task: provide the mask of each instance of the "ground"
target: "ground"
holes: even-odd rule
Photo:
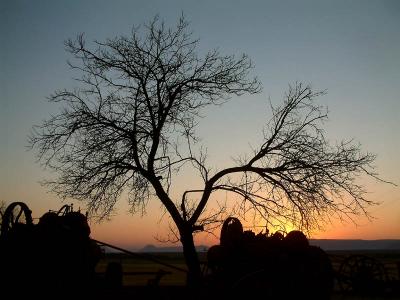
[[[117,297],[121,299],[145,297],[155,299],[205,299],[224,298],[224,291],[207,289],[208,288],[195,289],[185,287],[186,274],[180,270],[174,269],[167,265],[171,265],[181,269],[186,269],[182,253],[158,253],[146,254],[147,258],[139,257],[134,257],[128,254],[112,253],[107,253],[99,263],[96,269],[97,274],[100,278],[106,274],[107,264],[115,262],[120,263],[123,268],[122,288],[114,288],[103,289],[100,294],[106,298],[119,296]],[[379,295],[361,295],[347,294],[343,293],[342,289],[336,279],[334,290],[330,297],[333,300],[340,299],[344,300],[369,299],[400,299],[400,294],[397,292],[400,290],[399,283],[400,250],[398,251],[342,251],[328,252],[330,258],[335,272],[339,272],[341,266],[344,260],[351,255],[361,255],[370,257],[381,263],[385,271],[385,278],[391,282],[396,282],[397,293],[391,290]],[[240,299],[246,298],[252,291],[247,290],[228,296]],[[200,258],[204,263],[204,271],[206,267],[206,253],[200,253]],[[166,266],[147,259],[149,257],[166,264]]]

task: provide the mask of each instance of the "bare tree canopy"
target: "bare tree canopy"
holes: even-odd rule
[[[240,195],[248,205],[248,209],[253,209],[267,220],[282,220],[303,229],[308,230],[321,223],[324,219],[334,215],[339,217],[363,214],[369,215],[365,208],[374,203],[364,197],[366,192],[363,186],[357,184],[356,180],[359,175],[366,174],[380,180],[377,176],[372,165],[375,159],[375,155],[368,153],[361,153],[360,146],[350,141],[343,141],[333,146],[326,140],[322,126],[327,117],[327,110],[315,103],[316,98],[325,92],[315,92],[309,87],[297,82],[294,86],[289,86],[289,90],[285,96],[282,106],[275,108],[271,106],[273,117],[268,123],[264,131],[264,141],[253,153],[250,158],[239,161],[237,167],[229,168],[221,171],[213,177],[219,180],[228,173],[238,173],[242,174],[239,181],[228,181],[215,184],[212,188],[227,190]]]
[[[223,104],[231,95],[260,93],[261,86],[258,80],[249,76],[253,65],[247,56],[223,56],[216,49],[201,56],[196,53],[197,41],[192,38],[183,16],[174,29],[168,28],[157,18],[142,28],[135,28],[129,37],[122,36],[95,43],[94,49],[88,48],[82,35],[66,42],[67,49],[76,59],[69,65],[81,74],[79,87],[74,90],[57,90],[50,98],[50,102],[60,102],[63,107],[60,112],[34,128],[30,138],[30,145],[37,150],[38,158],[49,169],[55,170],[60,177],[49,183],[57,195],[88,201],[88,208],[93,212],[101,212],[103,216],[110,213],[122,192],[127,191],[133,210],[142,209],[153,194],[160,200],[175,223],[183,246],[187,263],[192,274],[199,273],[200,269],[193,242],[193,232],[201,227],[202,216],[212,193],[219,190],[228,191],[240,196],[244,204],[270,222],[275,219],[285,219],[305,229],[317,225],[324,215],[334,213],[339,215],[365,213],[365,208],[372,203],[364,197],[364,189],[354,181],[361,173],[377,177],[371,165],[376,157],[370,153],[362,153],[359,146],[350,141],[331,146],[325,137],[322,125],[327,116],[326,110],[315,103],[315,99],[322,94],[298,82],[290,87],[281,106],[272,109],[273,116],[264,129],[264,139],[254,152],[225,169],[213,172],[206,164],[206,155],[196,145],[198,138],[195,131],[199,114],[207,106]],[[186,191],[180,199],[172,199],[170,192],[174,172],[178,172],[184,164],[193,167],[203,180],[204,188]],[[189,203],[185,197],[190,193],[196,193],[198,199]]]
[[[61,176],[54,187],[61,195],[90,201],[89,207],[94,210],[102,209],[104,213],[108,213],[125,187],[130,190],[130,203],[137,208],[150,196],[149,186],[154,184],[157,192],[162,194],[169,186],[172,166],[195,158],[181,157],[173,136],[179,134],[187,137],[190,144],[196,140],[194,133],[195,119],[202,107],[218,104],[230,94],[257,93],[261,87],[256,79],[248,80],[247,75],[252,66],[248,57],[221,56],[217,51],[211,51],[201,58],[195,52],[197,43],[187,32],[187,23],[181,18],[175,30],[167,29],[156,19],[145,28],[147,35],[142,38],[136,30],[130,37],[118,37],[102,43],[96,42],[98,48],[92,51],[85,48],[84,36],[79,36],[76,41],[66,41],[67,48],[82,64],[70,66],[81,71],[83,87],[74,91],[60,90],[50,97],[50,101],[63,103],[65,107],[62,112],[35,128],[30,143],[39,149],[39,157],[48,167],[57,169]],[[161,178],[162,185],[158,183],[157,178]]]

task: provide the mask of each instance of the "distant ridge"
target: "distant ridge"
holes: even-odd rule
[[[310,244],[313,245],[318,246],[324,250],[366,250],[400,250],[400,239],[390,239],[372,240],[350,239],[310,239]],[[153,245],[146,245],[146,246],[138,250],[138,252],[150,253],[159,252],[183,252],[182,246],[176,246],[160,247]],[[209,246],[202,245],[198,245],[196,248],[198,252],[204,252],[208,250]]]
[[[158,247],[154,245],[146,245],[146,246],[138,250],[138,252],[148,253],[161,252],[183,252],[183,250],[182,246],[174,246],[162,247]],[[207,251],[209,247],[204,245],[199,245],[195,247],[198,252],[203,252]]]
[[[338,239],[310,239],[310,244],[317,246],[325,250],[400,250],[400,240],[394,239],[368,240],[354,239],[348,239],[344,240]]]

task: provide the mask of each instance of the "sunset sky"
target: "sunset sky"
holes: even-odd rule
[[[328,138],[333,142],[351,138],[360,143],[363,150],[377,154],[376,167],[382,178],[400,186],[400,1],[243,1],[217,0],[197,1],[192,0],[172,1],[81,1],[0,1],[0,202],[25,201],[31,209],[34,217],[39,217],[47,210],[60,208],[63,203],[38,182],[52,175],[35,162],[35,153],[27,150],[27,137],[31,128],[57,111],[57,107],[48,103],[46,98],[57,89],[72,88],[76,85],[72,79],[75,75],[65,63],[70,57],[64,50],[64,41],[84,32],[87,41],[102,40],[121,34],[129,34],[133,26],[147,22],[157,14],[169,25],[174,25],[182,13],[186,16],[195,37],[200,39],[199,52],[218,48],[223,55],[247,53],[255,65],[254,73],[263,84],[263,92],[254,96],[233,97],[226,105],[205,111],[205,117],[200,120],[198,131],[215,167],[219,168],[231,166],[231,158],[250,152],[252,147],[261,143],[262,129],[269,117],[268,98],[275,104],[279,104],[289,84],[298,81],[309,83],[317,90],[326,90],[327,94],[317,100],[329,109],[329,121],[325,127]],[[313,238],[400,239],[400,187],[360,177],[369,192],[368,199],[382,203],[369,209],[375,220],[357,219],[358,224],[334,222],[323,231],[313,233]],[[165,220],[160,220],[160,205],[156,199],[149,204],[146,216],[130,215],[125,199],[121,198],[110,221],[92,225],[92,237],[121,246],[138,248],[148,244],[159,244],[155,237],[165,237]],[[197,244],[214,244],[215,238],[202,234],[197,237]],[[84,203],[74,203],[75,207],[84,207]],[[182,185],[190,185],[190,177]]]

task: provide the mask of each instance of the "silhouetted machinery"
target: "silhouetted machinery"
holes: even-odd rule
[[[286,236],[279,231],[273,234],[264,233],[256,234],[251,231],[244,231],[239,219],[230,217],[223,223],[220,239],[220,245],[211,246],[207,254],[207,260],[209,284],[218,289],[228,290],[230,294],[255,291],[256,296],[260,291],[265,299],[283,299],[294,297],[298,299],[329,299],[333,288],[334,280],[333,269],[328,255],[318,247],[310,245],[305,235],[300,231],[289,232]]]
[[[73,211],[72,205],[65,205],[58,211],[49,211],[42,216],[37,224],[33,223],[31,212],[27,205],[22,202],[13,202],[7,208],[2,217],[0,240],[0,283],[3,287],[14,293],[25,294],[49,292],[55,292],[60,296],[64,295],[70,291],[86,289],[94,283],[95,267],[101,256],[101,249],[90,237],[90,228],[85,215],[78,211]]]

